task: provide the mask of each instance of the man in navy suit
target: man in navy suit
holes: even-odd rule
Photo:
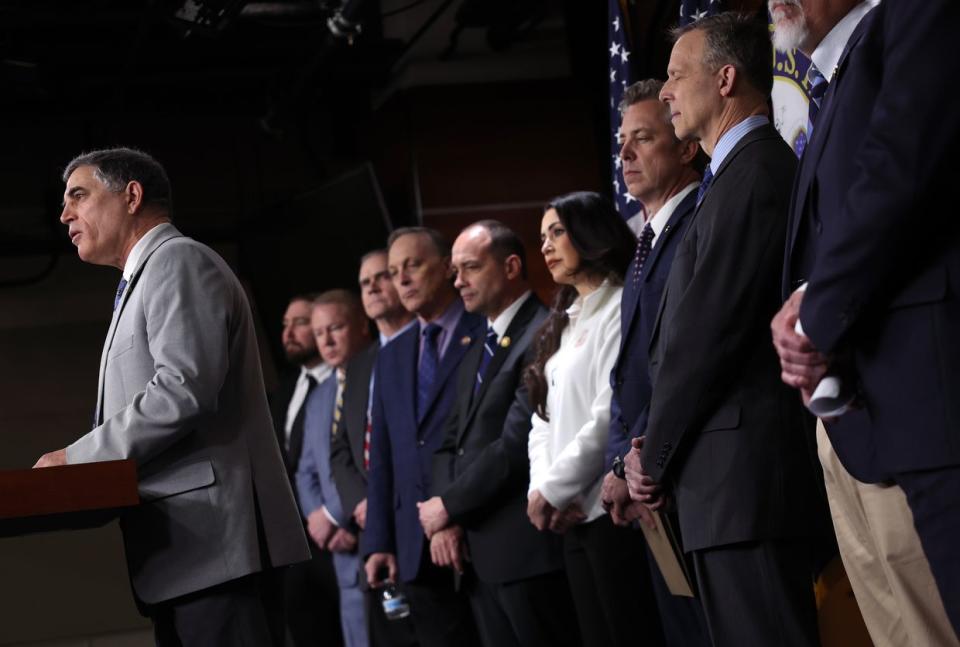
[[[955,633],[960,625],[960,564],[955,554],[960,532],[960,399],[954,397],[960,384],[960,342],[956,333],[960,320],[960,237],[952,211],[941,204],[955,192],[955,156],[960,140],[960,94],[947,79],[958,66],[956,57],[944,56],[953,49],[960,6],[946,0],[917,3],[888,0],[873,11],[855,45],[843,56],[832,76],[797,185],[785,273],[785,294],[798,282],[807,282],[806,291],[794,293],[771,324],[785,382],[800,389],[806,400],[827,370],[840,376],[858,394],[854,409],[825,425],[829,440],[847,473],[864,483],[895,484],[903,490],[921,543]],[[799,316],[803,335],[790,334]]]
[[[625,184],[630,194],[644,205],[646,222],[641,231],[636,254],[626,276],[621,303],[621,343],[618,358],[610,377],[613,392],[606,464],[612,470],[605,476],[601,498],[615,523],[626,526],[638,521],[646,512],[645,503],[631,501],[624,475],[623,461],[630,448],[630,439],[642,435],[643,412],[649,403],[651,392],[648,347],[660,300],[677,245],[695,208],[697,188],[705,161],[696,140],[676,138],[669,111],[658,97],[664,83],[649,78],[627,87],[620,106],[622,121],[619,134],[621,167]],[[651,576],[667,644],[688,647],[709,644],[701,610],[696,601],[670,594],[656,564],[650,559]],[[638,549],[646,551],[638,534]]]
[[[415,631],[422,647],[465,646],[478,644],[467,597],[459,589],[459,576],[434,564],[430,555],[442,555],[461,572],[464,555],[463,532],[458,526],[439,531],[427,542],[419,522],[417,504],[427,499],[430,492],[433,455],[443,441],[446,423],[455,399],[457,369],[473,340],[484,334],[485,322],[481,316],[466,312],[453,286],[449,243],[435,230],[419,227],[394,230],[388,241],[388,268],[404,308],[416,314],[420,323],[380,350],[375,369],[366,527],[362,542],[367,578],[371,586],[381,586],[384,580],[400,581],[410,604]]]
[[[475,576],[467,589],[483,643],[487,647],[557,647],[579,645],[575,614],[563,568],[560,536],[535,530],[525,514],[529,469],[527,442],[533,413],[521,377],[530,360],[531,344],[548,312],[531,292],[526,276],[525,250],[519,237],[500,222],[485,219],[466,228],[454,242],[452,260],[457,286],[467,310],[484,315],[489,323],[486,334],[475,340],[459,369],[457,404],[449,422],[444,443],[434,460],[433,498],[420,505],[420,520],[428,537],[452,524],[464,527]]]

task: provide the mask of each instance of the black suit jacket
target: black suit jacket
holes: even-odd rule
[[[344,389],[343,432],[334,437],[331,443],[331,467],[333,476],[344,511],[352,511],[366,497],[367,471],[364,467],[363,446],[370,392],[371,377],[380,346],[378,341],[364,349],[349,361],[346,368],[346,381]]]
[[[780,280],[791,184],[796,166],[795,155],[772,126],[766,125],[745,135],[724,160],[677,249],[654,331],[651,348],[652,396],[642,458],[644,467],[656,481],[669,483],[677,504],[685,550],[695,550],[738,542],[817,535],[827,531],[822,483],[814,468],[811,419],[805,415],[796,394],[782,383],[778,358],[770,341],[769,322],[780,306]]]
[[[287,449],[286,442],[285,424],[288,407],[294,391],[299,374],[298,372],[289,372],[281,376],[277,390],[272,395],[270,399],[270,408],[275,432],[288,477],[296,495],[296,488],[294,484],[294,477],[302,449],[302,425],[299,434],[291,433],[290,450]]]
[[[562,556],[559,536],[537,531],[527,519],[526,509],[529,474],[527,439],[531,425],[532,410],[522,380],[522,372],[531,359],[529,352],[536,333],[548,312],[535,296],[530,296],[519,309],[503,337],[510,340],[510,346],[498,346],[486,370],[486,380],[474,396],[476,375],[483,350],[484,336],[478,337],[464,358],[458,376],[457,402],[450,417],[444,442],[434,459],[433,494],[439,494],[453,522],[464,526],[475,571],[481,580],[494,583],[514,581],[562,569]]]
[[[800,312],[804,332],[822,352],[852,356],[852,379],[857,380],[865,408],[827,427],[838,455],[852,475],[869,482],[885,479],[896,473],[960,464],[960,324],[960,224],[951,207],[956,190],[955,155],[960,146],[960,92],[947,80],[960,66],[956,57],[944,54],[954,50],[953,26],[960,17],[960,5],[944,0],[919,3],[885,0],[860,25],[866,27],[828,89],[797,188],[794,212],[797,232],[818,231],[814,238],[799,236],[788,251],[787,267],[796,270],[798,258],[813,258],[808,277],[798,272],[789,279],[810,279]]]
[[[695,209],[697,191],[693,190],[679,203],[658,237],[656,243],[645,262],[638,283],[634,285],[636,258],[632,261],[625,277],[621,301],[621,337],[619,353],[610,377],[612,390],[610,430],[606,456],[606,464],[609,469],[615,456],[624,456],[630,448],[629,439],[642,435],[646,418],[643,414],[650,401],[651,391],[649,372],[649,346],[662,295],[678,244]]]

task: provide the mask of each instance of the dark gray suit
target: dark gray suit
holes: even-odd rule
[[[653,389],[642,459],[645,470],[667,488],[677,507],[684,549],[693,552],[700,595],[714,645],[776,644],[809,645],[818,644],[812,589],[813,567],[806,539],[829,531],[822,483],[814,467],[812,428],[794,392],[781,382],[778,359],[770,341],[769,322],[780,306],[780,273],[792,179],[798,161],[772,125],[767,125],[745,134],[723,161],[676,252],[651,342],[651,374]]]
[[[558,535],[537,531],[525,515],[529,474],[527,443],[532,413],[521,374],[530,361],[530,345],[548,312],[535,296],[529,296],[517,312],[500,341],[510,339],[509,346],[498,345],[486,369],[482,385],[475,393],[476,376],[484,348],[484,336],[477,337],[461,364],[458,380],[457,403],[449,422],[445,441],[435,456],[432,493],[440,496],[452,522],[464,527],[473,567],[479,581],[468,593],[485,646],[577,645],[577,633],[572,604],[563,572],[562,546]]]

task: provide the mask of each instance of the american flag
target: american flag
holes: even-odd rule
[[[703,17],[715,14],[721,11],[720,0],[681,0],[679,24],[685,25],[698,20]]]
[[[630,36],[628,3],[621,4],[621,0],[608,0],[609,85],[610,89],[610,123],[612,131],[611,144],[612,183],[614,201],[619,212],[626,221],[641,211],[642,205],[628,193],[622,181],[621,162],[619,155],[620,147],[617,140],[620,123],[619,105],[626,87],[635,81],[636,62],[631,59],[632,42]]]
[[[626,87],[635,81],[638,63],[633,56],[633,46],[630,29],[633,0],[608,0],[608,36],[610,104],[609,108],[611,131],[611,168],[613,197],[618,210],[626,221],[642,211],[642,205],[628,193],[622,181],[621,164],[617,139],[620,122],[619,105]],[[720,0],[681,0],[680,7],[679,24],[683,25],[703,17],[720,11]],[[670,0],[658,0],[665,3]]]

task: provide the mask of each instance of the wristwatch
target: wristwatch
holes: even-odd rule
[[[623,460],[620,456],[616,456],[613,461],[612,466],[612,471],[615,477],[622,479],[625,479],[625,471],[624,473],[625,465]]]

